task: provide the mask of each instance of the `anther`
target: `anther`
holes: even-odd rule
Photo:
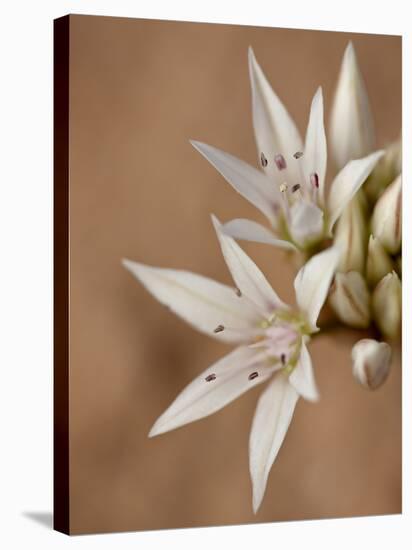
[[[294,153],[293,156],[296,159],[298,159],[302,157],[303,156],[303,152],[299,151],[298,151]]]
[[[281,361],[282,365],[285,365],[286,363],[286,356],[283,352],[283,354],[281,354]]]
[[[274,161],[279,171],[283,170],[287,168],[287,166],[285,158],[281,154],[277,154],[274,158]]]
[[[224,331],[224,327],[223,325],[219,325],[214,329],[214,333],[219,333],[223,331]]]
[[[288,187],[286,183],[282,183],[279,187],[279,189],[281,193],[285,193],[287,191]]]
[[[319,177],[317,173],[312,173],[310,176],[310,183],[314,188],[318,189],[319,187]]]
[[[294,193],[300,189],[301,187],[302,186],[298,183],[292,186],[294,187],[291,188],[291,192]]]
[[[238,297],[241,297],[242,295],[242,293],[240,289],[238,287],[237,289],[236,287],[235,292]]]
[[[212,373],[205,377],[205,381],[208,382],[212,381],[216,379],[216,374]]]
[[[268,161],[263,152],[262,151],[260,159],[261,161],[262,167],[266,167],[268,163]]]
[[[258,372],[254,371],[256,372],[252,372],[248,377],[248,378],[250,381],[258,377]]]

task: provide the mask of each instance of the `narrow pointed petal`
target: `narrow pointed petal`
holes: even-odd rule
[[[297,303],[301,311],[305,313],[308,322],[312,330],[317,330],[316,324],[318,316],[327,296],[332,279],[339,261],[340,255],[339,250],[335,245],[314,256],[301,268],[296,277],[294,283]]]
[[[305,185],[310,186],[311,174],[317,174],[319,186],[318,191],[320,204],[323,204],[324,198],[324,184],[327,162],[327,149],[324,125],[324,114],[322,89],[319,87],[313,99],[311,107],[309,121],[306,134],[305,143],[304,155],[302,159],[304,165]]]
[[[302,344],[301,353],[297,364],[289,377],[289,382],[302,397],[310,401],[319,401],[319,394],[314,376],[311,358],[306,345],[303,341]]]
[[[157,419],[149,434],[149,438],[161,434],[210,415],[217,411],[253,387],[269,379],[273,373],[273,369],[262,365],[258,361],[257,351],[248,347],[239,347],[218,361],[194,379],[177,397],[167,410]]]
[[[222,229],[223,233],[236,239],[239,239],[271,245],[288,250],[297,251],[296,247],[291,242],[277,238],[274,233],[265,227],[258,223],[247,219],[234,219],[222,225]]]
[[[249,454],[250,470],[253,488],[253,511],[257,512],[261,504],[265,491],[269,474],[288,430],[298,398],[298,394],[284,374],[278,373],[262,394],[258,402],[252,425],[249,443]]]
[[[191,143],[217,170],[228,182],[234,189],[263,213],[272,224],[276,224],[278,212],[279,193],[278,189],[267,176],[253,167],[241,160],[225,152],[206,144],[192,140]]]
[[[244,341],[246,336],[253,328],[259,320],[254,309],[241,297],[237,296],[234,289],[202,276],[184,271],[152,267],[128,260],[123,260],[123,264],[143,285],[157,300],[168,307],[177,315],[200,331],[209,335],[225,341]],[[230,327],[230,331],[223,330],[215,332],[217,326]]]
[[[365,85],[358,64],[353,44],[349,43],[344,54],[331,114],[330,139],[333,157],[339,170],[351,160],[360,158],[368,154],[373,150],[375,141],[373,120]]]
[[[286,173],[290,180],[296,182],[299,178],[299,171],[297,163],[293,158],[294,153],[302,150],[302,141],[295,123],[278,97],[272,89],[254,55],[253,50],[249,47],[249,70],[252,94],[252,110],[255,135],[259,158],[262,152],[269,161],[266,168],[267,172],[279,179],[280,175],[273,160],[275,155],[280,154],[286,159],[287,165]]]
[[[294,241],[302,248],[312,244],[317,241],[323,236],[324,230],[324,218],[323,211],[314,204],[303,199],[302,200],[296,201],[290,210],[289,232]]]
[[[264,315],[270,316],[277,309],[287,309],[288,307],[278,296],[258,267],[233,239],[222,232],[222,226],[215,216],[212,215],[212,219],[222,250],[223,255],[236,285],[244,296],[251,300]]]
[[[340,171],[332,182],[328,199],[328,230],[331,235],[333,226],[356,193],[361,187],[378,161],[384,153],[383,151],[377,151],[361,159],[351,161]]]

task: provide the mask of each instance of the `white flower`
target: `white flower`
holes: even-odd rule
[[[382,385],[388,376],[390,369],[392,352],[390,346],[385,342],[381,342],[371,339],[362,339],[356,343],[352,349],[353,371],[353,375],[358,382],[365,387],[372,390],[376,389]]]
[[[331,113],[330,130],[329,134],[333,157],[338,169],[343,168],[350,160],[359,158],[371,153],[374,148],[375,142],[373,119],[365,86],[358,64],[353,44],[349,43],[344,54],[337,86]]]
[[[200,331],[225,341],[236,343],[238,347],[211,366],[188,385],[155,423],[149,435],[155,436],[212,414],[257,384],[269,382],[258,402],[250,437],[250,469],[253,487],[253,506],[255,513],[262,501],[271,467],[283,442],[299,396],[314,401],[319,398],[307,345],[311,334],[317,331],[316,321],[327,294],[339,257],[337,250],[333,247],[315,256],[298,272],[294,283],[298,309],[292,309],[283,302],[269,284],[261,271],[232,238],[222,233],[220,223],[213,219],[224,257],[236,285],[235,289],[190,272],[150,267],[124,259],[124,266],[161,302]]]
[[[294,122],[268,82],[250,49],[249,54],[249,64],[252,92],[253,120],[259,160],[262,170],[257,169],[231,155],[204,143],[191,141],[192,145],[207,159],[236,190],[262,212],[269,221],[270,230],[256,222],[243,219],[232,220],[223,226],[224,232],[235,238],[261,242],[290,249],[305,249],[331,235],[334,226],[346,206],[360,188],[384,152],[378,151],[361,159],[349,161],[333,180],[328,195],[325,197],[325,178],[327,159],[327,151],[323,117],[323,100],[321,88],[317,90],[313,99],[304,144]]]

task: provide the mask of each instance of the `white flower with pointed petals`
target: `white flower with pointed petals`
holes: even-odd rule
[[[270,229],[250,220],[240,219],[232,220],[223,226],[224,233],[235,238],[259,242],[294,250],[299,249],[304,250],[332,235],[333,227],[346,206],[363,184],[383,153],[379,151],[362,158],[348,162],[332,181],[328,195],[325,194],[325,179],[327,160],[327,149],[323,117],[323,99],[321,87],[316,92],[311,105],[309,120],[304,144],[294,122],[284,106],[272,89],[250,48],[249,55],[249,67],[252,91],[252,107],[254,128],[261,171],[227,153],[199,141],[191,141],[192,145],[202,154],[239,193],[263,213],[270,225]]]
[[[262,502],[270,470],[285,437],[299,396],[314,401],[319,399],[307,345],[311,334],[317,331],[316,322],[326,296],[339,259],[339,252],[333,247],[313,257],[299,272],[295,280],[297,307],[294,311],[280,299],[259,269],[233,239],[222,232],[220,223],[213,219],[224,257],[236,285],[236,290],[194,273],[150,267],[124,259],[124,265],[146,288],[150,293],[179,316],[204,333],[229,342],[236,342],[238,347],[210,367],[189,384],[155,423],[149,435],[154,436],[174,429],[214,413],[257,384],[270,382],[258,402],[250,437],[250,469],[253,487],[253,506],[255,513]]]

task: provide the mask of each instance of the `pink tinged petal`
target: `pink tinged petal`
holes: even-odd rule
[[[286,178],[295,183],[299,178],[299,169],[296,160],[292,158],[295,153],[302,150],[302,141],[295,123],[278,97],[272,89],[254,55],[252,48],[249,48],[249,70],[252,94],[252,110],[255,135],[259,158],[262,152],[269,161],[265,170],[277,178],[279,184]],[[274,160],[277,155],[282,155],[287,164],[287,170],[280,172]]]
[[[338,169],[342,168],[351,160],[360,158],[370,153],[374,148],[375,141],[373,120],[365,85],[358,64],[353,44],[349,43],[344,54],[338,82],[331,113],[330,142],[334,159]]]
[[[229,183],[234,189],[263,213],[271,223],[276,223],[278,212],[279,191],[266,175],[251,166],[243,161],[225,152],[206,144],[192,140],[191,143],[217,170]]]
[[[249,453],[250,471],[253,488],[253,511],[257,512],[261,504],[265,491],[269,474],[288,430],[298,398],[297,393],[284,374],[280,373],[274,377],[259,399],[253,420],[249,443]]]
[[[313,371],[311,358],[307,348],[304,342],[302,343],[301,353],[297,364],[289,377],[289,381],[298,393],[300,395],[304,398],[310,401],[319,401],[319,393],[316,384]]]
[[[310,188],[311,193],[318,193],[320,204],[323,204],[324,184],[327,161],[327,149],[324,125],[324,115],[322,89],[319,87],[312,101],[308,126],[306,134],[304,155],[302,159],[304,167],[305,182]],[[315,184],[317,191],[312,188]]]
[[[235,219],[222,225],[222,231],[224,234],[232,237],[238,239],[272,245],[281,248],[288,250],[296,251],[296,247],[291,242],[277,238],[273,232],[260,224],[251,220],[243,219]]]
[[[304,247],[305,245],[317,240],[323,236],[324,228],[324,218],[323,211],[314,204],[303,199],[296,201],[290,210],[289,231],[293,239],[299,246]]]
[[[177,397],[167,410],[157,419],[149,434],[149,438],[161,434],[210,415],[217,411],[253,387],[269,379],[274,369],[261,365],[256,351],[246,347],[239,347],[218,361],[193,380]]]
[[[280,308],[287,309],[288,307],[278,296],[257,266],[232,238],[226,235],[222,231],[222,226],[215,216],[212,215],[212,219],[222,250],[224,258],[236,285],[244,295],[254,303],[263,316],[270,316],[274,310]]]
[[[328,231],[331,235],[335,223],[338,219],[347,205],[361,187],[379,160],[383,155],[385,151],[377,151],[361,159],[351,161],[340,171],[332,182],[327,203],[328,211]]]
[[[249,335],[259,319],[253,307],[241,297],[237,296],[234,289],[205,277],[185,271],[151,267],[128,260],[123,260],[123,264],[143,285],[157,300],[168,307],[177,315],[200,331],[214,337],[230,342],[239,342],[247,340]],[[216,328],[222,326],[224,329],[216,332]]]
[[[337,267],[340,257],[339,249],[335,246],[333,246],[312,257],[300,270],[297,275],[294,282],[297,303],[300,309],[305,315],[312,332],[317,330],[316,323],[321,309],[326,299],[332,279]]]

